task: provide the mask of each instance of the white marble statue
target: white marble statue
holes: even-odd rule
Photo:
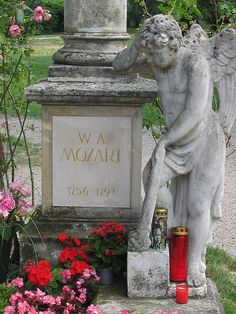
[[[236,30],[226,29],[209,39],[199,25],[193,25],[188,35],[183,38],[179,24],[170,15],[156,15],[146,20],[132,45],[119,53],[113,64],[114,68],[120,71],[133,70],[143,66],[149,67],[155,75],[157,83],[157,91],[159,95],[166,122],[166,133],[162,134],[150,160],[144,170],[144,185],[146,193],[140,219],[136,230],[130,233],[129,250],[141,252],[147,250],[150,245],[150,235],[153,213],[156,206],[167,207],[173,217],[171,224],[175,226],[182,225],[189,227],[188,274],[187,281],[190,286],[202,286],[205,282],[205,248],[210,238],[214,224],[222,215],[220,203],[223,195],[225,150],[225,135],[229,133],[236,116]],[[217,87],[220,98],[220,106],[217,112],[212,110],[213,85]],[[165,184],[171,180],[171,186],[170,191]]]

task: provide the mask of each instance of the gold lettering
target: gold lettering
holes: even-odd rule
[[[89,159],[91,158],[93,151],[94,153],[94,149],[90,149],[92,150],[90,151],[89,154],[86,159],[87,162],[91,162],[93,161]]]
[[[101,132],[98,138],[97,144],[101,144],[105,144],[105,141],[102,133]],[[100,143],[100,142],[101,142],[102,143]]]
[[[88,133],[82,133],[82,135],[79,131],[79,137],[81,144],[88,144],[90,141],[91,133],[86,134]]]
[[[107,149],[106,150],[106,162],[119,162],[120,160],[120,149],[113,149],[109,148]],[[114,158],[116,157],[116,159],[112,159]]]
[[[61,156],[60,161],[64,160],[63,159],[64,154],[65,155],[65,159],[69,160],[72,155],[72,160],[75,161],[76,161],[76,158],[74,152],[72,148],[69,149],[69,151],[68,153],[66,148],[64,148]]]
[[[99,148],[95,156],[94,161],[95,163],[97,161],[97,157],[100,156],[100,159],[103,163],[104,161],[104,160],[101,152]]]
[[[86,160],[86,153],[85,149],[81,148],[79,148],[78,150],[77,148],[76,155],[76,159],[81,162],[87,161]],[[84,154],[84,156],[82,160],[79,158],[79,153],[81,150]]]

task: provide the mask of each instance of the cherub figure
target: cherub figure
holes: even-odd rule
[[[225,148],[225,134],[229,133],[236,116],[236,90],[235,86],[236,78],[236,30],[226,29],[209,39],[200,26],[194,25],[190,30],[190,34],[183,39],[180,27],[173,17],[166,15],[156,15],[146,20],[134,42],[130,47],[119,53],[113,64],[114,68],[121,71],[133,70],[141,66],[148,66],[155,75],[159,95],[166,122],[166,133],[162,134],[151,158],[144,169],[144,185],[146,193],[139,222],[136,230],[130,233],[129,244],[129,250],[141,252],[147,250],[150,245],[150,235],[153,213],[156,206],[168,208],[173,214],[171,224],[175,226],[182,225],[189,226],[188,274],[187,283],[192,286],[202,286],[205,282],[205,249],[211,235],[214,224],[221,216],[221,209],[220,202],[223,195]],[[218,89],[220,100],[220,106],[217,113],[212,108],[213,88],[214,84]],[[166,189],[166,183],[171,181],[171,190]]]

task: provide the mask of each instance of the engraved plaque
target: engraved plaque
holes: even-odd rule
[[[130,180],[131,158],[131,133],[132,121],[130,117],[109,117],[65,116],[53,116],[53,206],[99,207],[130,207]]]

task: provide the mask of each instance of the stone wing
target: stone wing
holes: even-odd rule
[[[236,30],[230,29],[223,29],[221,32],[203,42],[202,47],[205,55],[208,60],[210,65],[213,82],[218,91],[219,97],[219,105],[218,112],[221,122],[223,128],[226,135],[229,135],[231,129],[235,120],[236,116]]]

